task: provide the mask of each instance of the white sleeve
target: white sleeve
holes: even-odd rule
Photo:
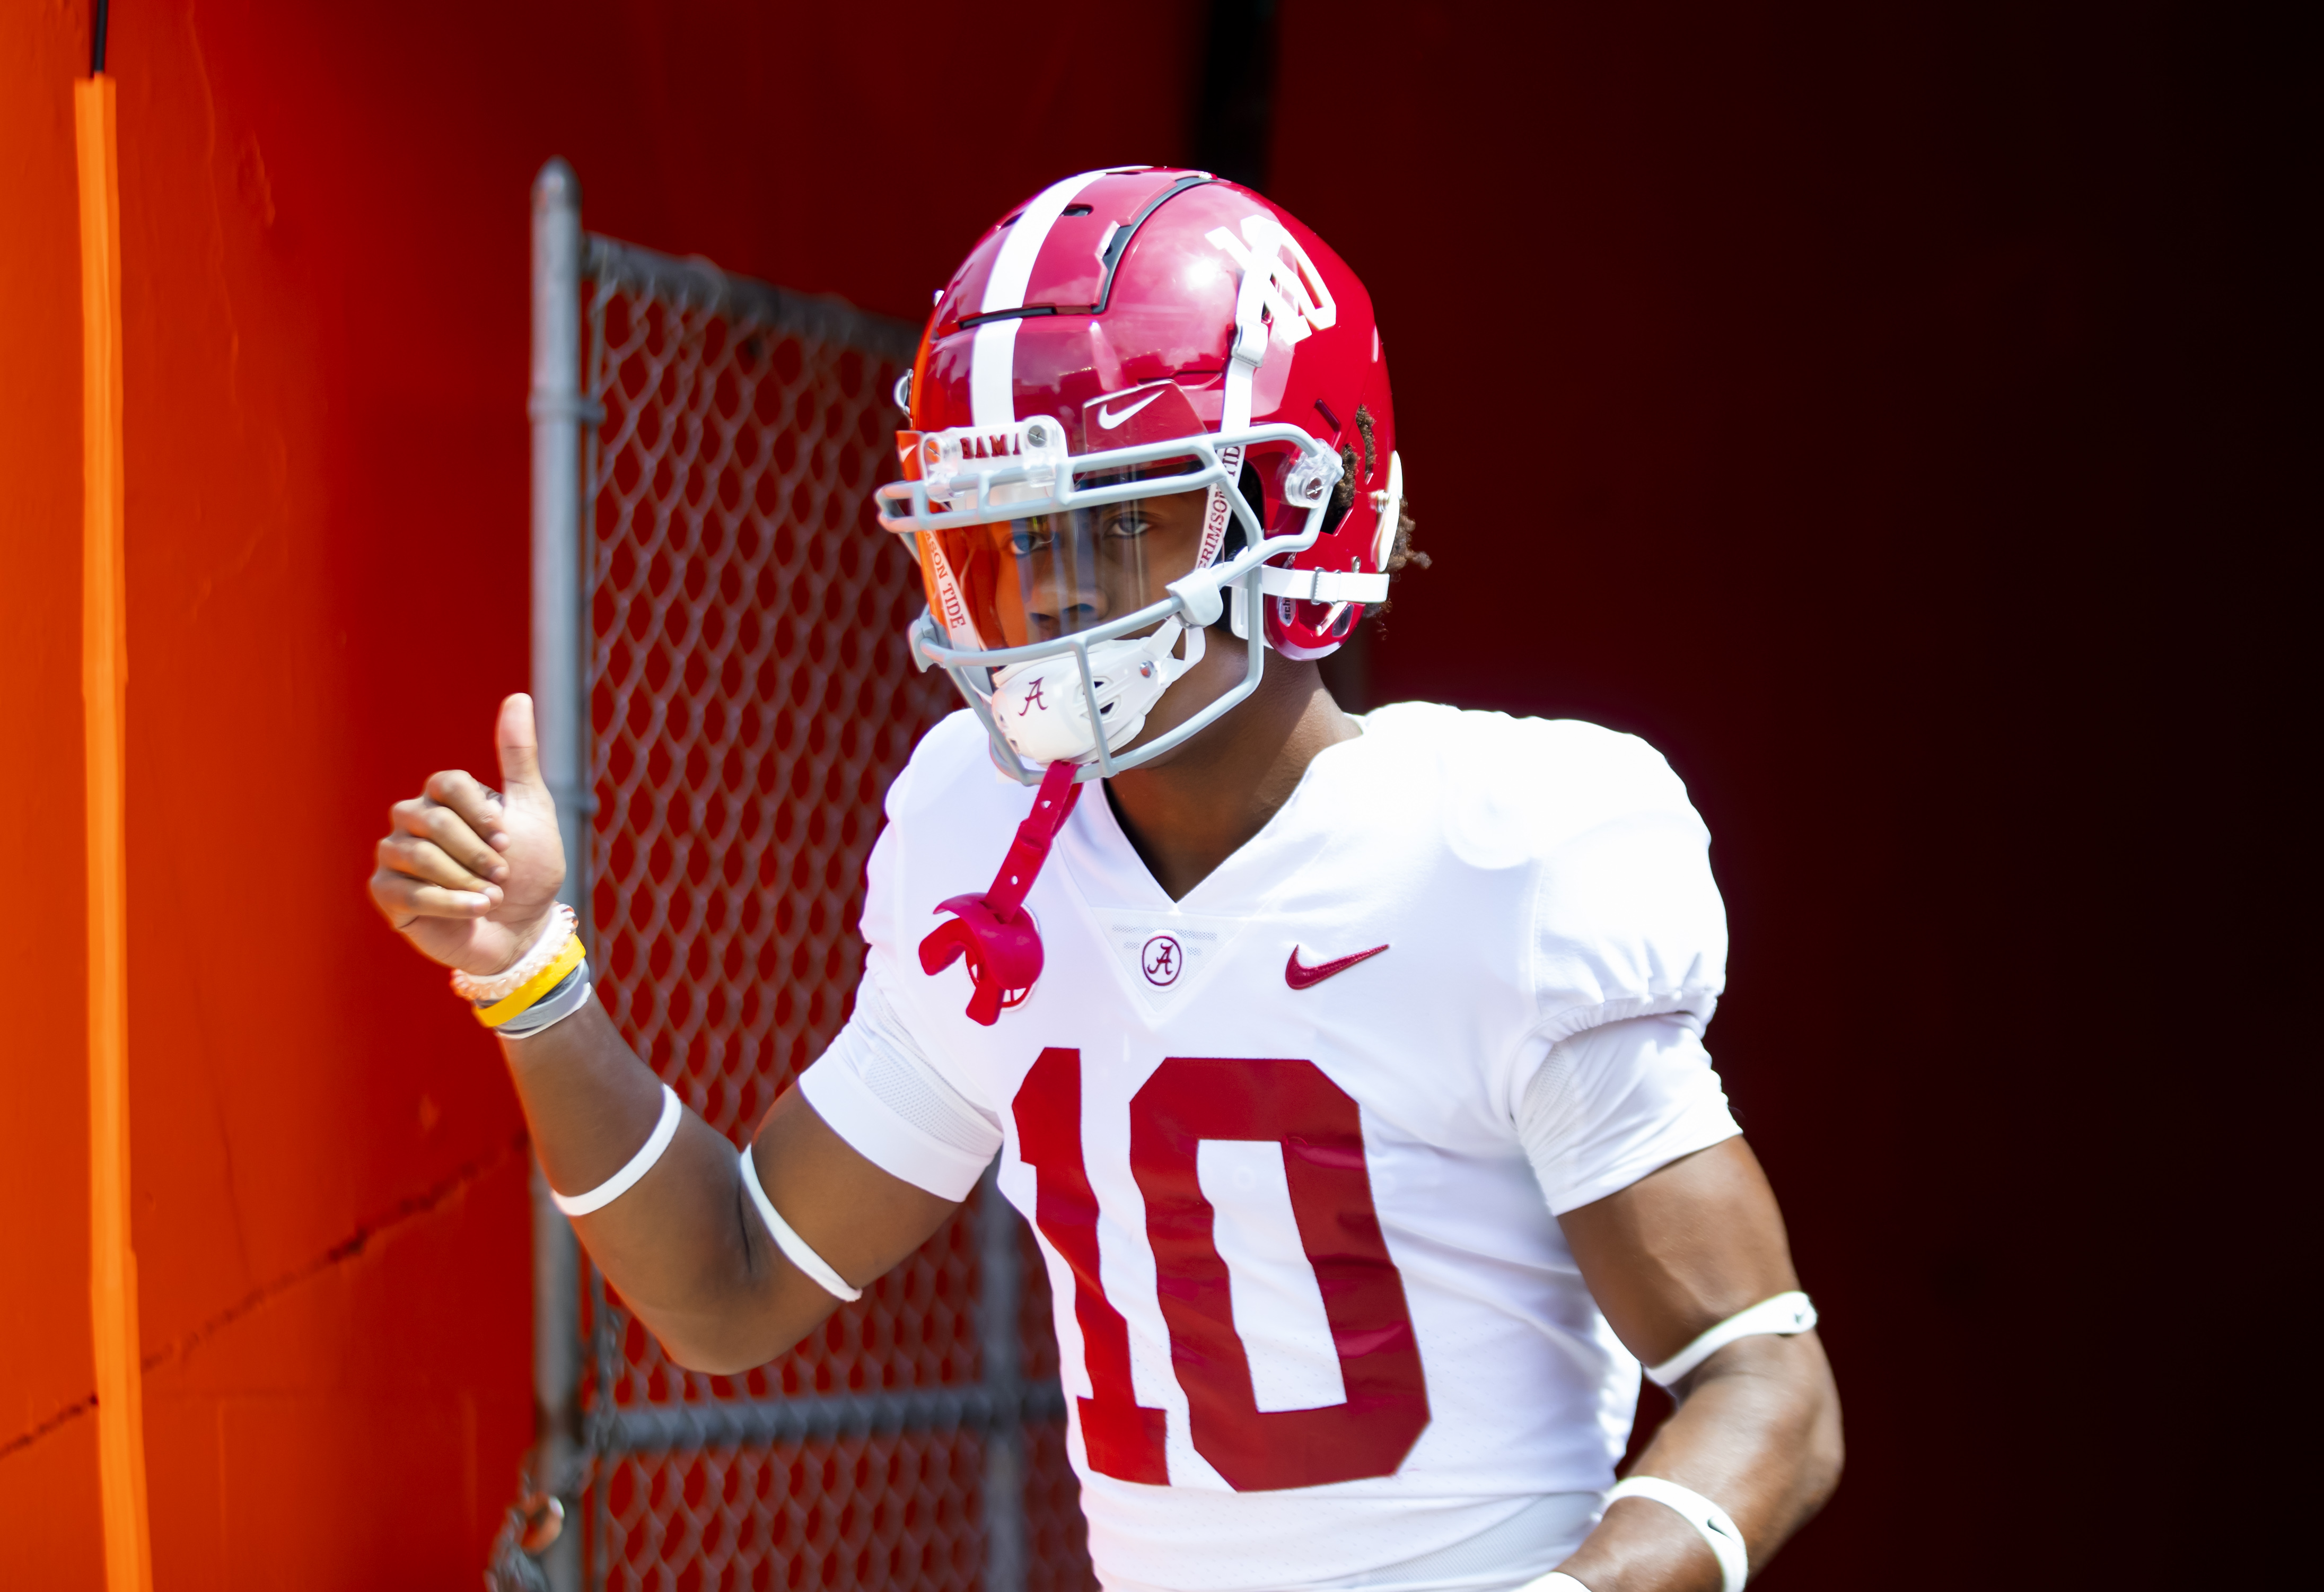
[[[890,1173],[946,1199],[964,1199],[1004,1142],[999,1120],[970,1103],[932,1067],[881,986],[881,958],[875,957],[859,986],[853,1014],[827,1051],[799,1076],[798,1088],[817,1115],[853,1149]]]
[[[1594,1028],[1554,1044],[1524,1090],[1517,1112],[1517,1132],[1553,1214],[1558,1215],[1617,1192],[1670,1162],[1740,1134],[1694,1022],[1682,1016],[1633,1018]]]
[[[1728,941],[1724,908],[1709,865],[1709,834],[1673,778],[1662,805],[1624,813],[1560,843],[1544,859],[1536,906],[1533,973],[1539,1038],[1554,1041],[1618,1020],[1684,1012],[1707,1026],[1723,988]]]

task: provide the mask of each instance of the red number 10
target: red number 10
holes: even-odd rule
[[[1430,1419],[1425,1381],[1400,1277],[1383,1241],[1367,1174],[1358,1104],[1306,1060],[1168,1058],[1130,1101],[1131,1170],[1142,1193],[1176,1378],[1188,1397],[1192,1445],[1239,1492],[1307,1486],[1394,1474]],[[1343,1403],[1309,1410],[1259,1411],[1246,1350],[1233,1323],[1227,1267],[1214,1242],[1214,1210],[1197,1186],[1196,1147],[1204,1139],[1280,1143],[1294,1215],[1324,1304],[1346,1395]],[[1023,1159],[1037,1171],[1036,1225],[1069,1267],[1093,1395],[1077,1402],[1092,1468],[1121,1479],[1167,1486],[1163,1411],[1138,1405],[1132,1393],[1127,1323],[1100,1285],[1096,1202],[1084,1162],[1079,1051],[1056,1047],[1043,1051],[1012,1103]]]

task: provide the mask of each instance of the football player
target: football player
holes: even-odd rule
[[[1830,1495],[1841,1467],[1838,1399],[1768,1184],[1732,1119],[1702,1040],[1722,985],[1727,930],[1702,821],[1653,748],[1599,727],[1409,704],[1348,716],[1318,675],[1411,552],[1385,351],[1366,291],[1321,240],[1263,197],[1198,171],[1133,167],[1085,172],[1049,186],[992,226],[939,295],[908,382],[902,478],[881,490],[882,524],[910,541],[929,601],[910,643],[967,701],[926,736],[889,792],[861,920],[869,955],[850,1021],[737,1156],[635,1057],[598,1004],[558,887],[566,869],[524,697],[501,710],[502,790],[452,771],[396,807],[371,888],[380,908],[499,1032],[545,1173],[595,1260],[681,1365],[729,1374],[769,1361],[930,1236],[998,1157],[998,1188],[1032,1223],[1048,1269],[1091,1555],[1108,1588],[1737,1589]],[[1679,1400],[1631,1475],[1616,1485],[1644,1371]],[[1413,336],[1473,336],[1467,307],[1424,305]]]

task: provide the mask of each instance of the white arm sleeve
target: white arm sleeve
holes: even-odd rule
[[[859,986],[853,1014],[827,1051],[799,1076],[799,1089],[819,1117],[852,1147],[888,1172],[946,1199],[964,1200],[1004,1141],[999,1120],[965,1099],[929,1062],[880,986],[876,958]]]
[[[1522,1094],[1517,1115],[1518,1134],[1553,1214],[1559,1215],[1618,1191],[1674,1160],[1739,1134],[1694,1022],[1683,1016],[1638,1017],[1593,1028],[1552,1045]]]

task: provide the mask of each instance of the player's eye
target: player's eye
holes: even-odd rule
[[[1042,522],[1028,520],[1010,522],[1010,543],[1012,551],[1019,559],[1028,558],[1053,549],[1056,539],[1056,534]]]
[[[1102,535],[1111,540],[1130,540],[1143,536],[1151,528],[1151,520],[1143,511],[1134,506],[1115,512],[1108,517],[1102,527]]]

